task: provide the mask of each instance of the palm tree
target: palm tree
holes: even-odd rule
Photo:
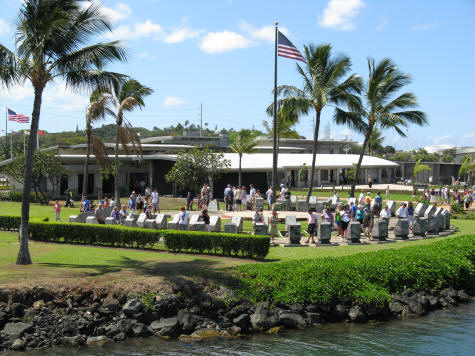
[[[393,99],[393,97],[399,89],[410,83],[410,76],[399,71],[391,59],[386,58],[375,64],[374,59],[368,58],[369,75],[364,95],[366,107],[362,105],[358,110],[348,113],[336,109],[334,119],[339,124],[345,124],[356,130],[364,135],[364,141],[357,165],[356,172],[351,189],[351,196],[354,196],[355,187],[359,174],[363,157],[374,129],[378,128],[383,130],[388,128],[392,128],[400,135],[404,137],[407,136],[403,130],[411,123],[419,125],[423,125],[427,123],[426,116],[422,111],[412,110],[403,110],[409,108],[415,108],[418,104],[415,95],[407,91]]]
[[[104,119],[106,115],[114,116],[114,113],[111,108],[114,103],[114,99],[108,90],[95,89],[90,96],[90,103],[87,108],[86,113],[86,125],[87,149],[86,157],[84,167],[84,171],[82,195],[86,195],[88,187],[88,169],[91,150],[93,151],[97,162],[102,169],[110,169],[110,162],[107,154],[107,150],[104,144],[100,138],[92,133],[92,125],[99,120]]]
[[[300,138],[300,135],[293,129],[294,125],[298,122],[299,117],[295,110],[288,105],[283,107],[282,105],[278,108],[277,115],[277,147],[279,147],[280,138]],[[266,130],[267,136],[273,137],[273,130],[272,123],[266,122],[268,121],[263,121],[263,125]],[[273,114],[273,103],[266,109],[267,115],[272,116]]]
[[[424,171],[432,171],[432,169],[430,166],[421,163],[421,159],[419,159],[416,163],[413,170],[413,178],[416,183],[418,174]]]
[[[373,156],[375,151],[380,150],[383,148],[382,144],[385,138],[386,137],[382,136],[382,132],[377,128],[375,128],[371,134],[368,140],[368,147],[369,155]]]
[[[307,203],[311,195],[314,183],[315,173],[315,164],[318,145],[318,141],[321,113],[326,106],[331,104],[336,107],[343,105],[352,110],[360,106],[360,100],[357,94],[361,92],[362,80],[358,75],[354,74],[343,80],[352,66],[349,58],[345,56],[331,57],[331,51],[332,47],[328,43],[318,46],[310,45],[304,47],[304,56],[307,62],[304,68],[297,64],[297,69],[303,80],[304,84],[302,89],[288,85],[279,86],[277,90],[278,95],[284,97],[279,100],[279,105],[285,106],[290,105],[295,111],[298,116],[307,115],[314,111],[316,116],[312,152],[312,162],[310,179],[307,197]]]
[[[136,108],[142,108],[145,104],[143,98],[153,93],[152,89],[143,85],[136,80],[130,79],[121,85],[118,92],[118,110],[116,116],[116,132],[114,169],[114,177],[115,205],[120,206],[120,199],[118,179],[119,171],[119,161],[118,157],[119,145],[119,141],[126,154],[136,154],[141,155],[142,151],[140,139],[137,133],[128,120],[125,120],[124,113],[132,111]]]
[[[92,39],[111,29],[110,23],[101,10],[101,5],[93,2],[88,8],[83,7],[83,1],[75,0],[25,0],[22,4],[16,24],[15,42],[16,48],[13,52],[0,43],[0,82],[7,87],[30,80],[34,91],[34,99],[32,117],[24,177],[22,204],[19,253],[17,259],[17,264],[32,264],[28,248],[28,229],[33,155],[35,150],[43,92],[46,86],[54,80],[64,80],[69,88],[76,89],[93,88],[115,88],[124,76],[102,70],[106,64],[116,60],[123,61],[127,58],[119,42],[98,43],[84,46]]]
[[[466,173],[468,176],[467,183],[470,184],[471,180],[475,173],[475,159],[469,155],[466,155],[461,166],[459,170],[458,177],[463,177]]]
[[[244,153],[252,153],[256,151],[255,148],[256,144],[254,138],[254,133],[250,130],[244,129],[239,132],[230,148],[238,154],[239,158],[238,181],[238,186],[242,186],[242,174],[241,167],[242,157]]]

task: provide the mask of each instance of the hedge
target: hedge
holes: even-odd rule
[[[17,216],[0,216],[0,229],[5,230],[18,230],[18,228],[21,223],[21,217]]]
[[[265,301],[291,303],[319,303],[332,304],[353,301],[357,303],[383,305],[389,301],[392,293],[399,292],[406,288],[417,289],[433,289],[447,286],[472,289],[475,284],[475,235],[466,235],[427,244],[396,249],[389,249],[346,256],[309,259],[284,262],[247,265],[238,267],[238,273],[242,282],[238,294],[255,302]]]
[[[216,254],[220,253],[223,255],[238,255],[258,258],[262,259],[269,253],[270,240],[269,236],[253,235],[237,234],[210,232],[189,231],[169,230],[161,230],[160,235],[164,238],[166,249],[173,251],[187,251]]]
[[[0,195],[0,201],[23,202],[22,201],[23,192],[15,192],[9,191],[11,192],[1,192]],[[30,195],[30,201],[33,203],[41,203],[38,199],[36,195],[32,192]]]

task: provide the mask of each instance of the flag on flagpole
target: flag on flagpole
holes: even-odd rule
[[[41,130],[38,130],[38,135],[44,136],[45,134],[45,132]]]
[[[10,121],[14,121],[18,123],[29,123],[29,117],[25,115],[21,114],[18,114],[12,110],[8,108],[7,107],[8,115],[8,120]]]
[[[305,63],[307,63],[304,57],[303,56],[293,43],[283,34],[279,31],[278,32],[278,56],[280,56],[284,57],[301,61]]]

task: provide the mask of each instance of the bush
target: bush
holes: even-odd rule
[[[132,228],[114,225],[103,225],[72,223],[40,222],[30,222],[30,239],[38,241],[59,242],[107,246],[134,247],[142,248],[151,247],[160,240],[159,230],[155,230]]]
[[[4,192],[0,193],[0,201],[4,201],[21,202],[23,193],[21,192],[13,192],[9,191],[11,192]],[[30,193],[30,198],[32,203],[41,203],[38,199],[36,195],[34,193]]]
[[[224,255],[238,255],[258,258],[262,259],[269,253],[270,237],[266,236],[207,232],[191,231],[161,230],[160,235],[164,238],[166,249],[173,251],[180,251],[205,252],[215,254],[220,253]]]
[[[463,214],[465,213],[464,208],[464,204],[461,202],[453,202],[450,206],[450,212],[453,214]]]
[[[21,223],[21,218],[18,216],[0,216],[0,229],[5,230],[18,230],[18,228]]]
[[[399,249],[390,249],[347,256],[300,260],[294,260],[286,262],[246,265],[238,268],[242,284],[239,289],[238,294],[255,302],[265,301],[291,303],[320,303],[331,304],[351,301],[359,303],[383,305],[389,301],[391,294],[408,288],[417,289],[430,289],[451,286],[455,288],[470,288],[475,283],[475,240],[473,234],[436,242],[427,245],[411,246]]]

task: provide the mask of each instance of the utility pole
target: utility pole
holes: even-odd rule
[[[200,138],[202,135],[202,120],[203,116],[202,107],[202,103],[200,103]]]

